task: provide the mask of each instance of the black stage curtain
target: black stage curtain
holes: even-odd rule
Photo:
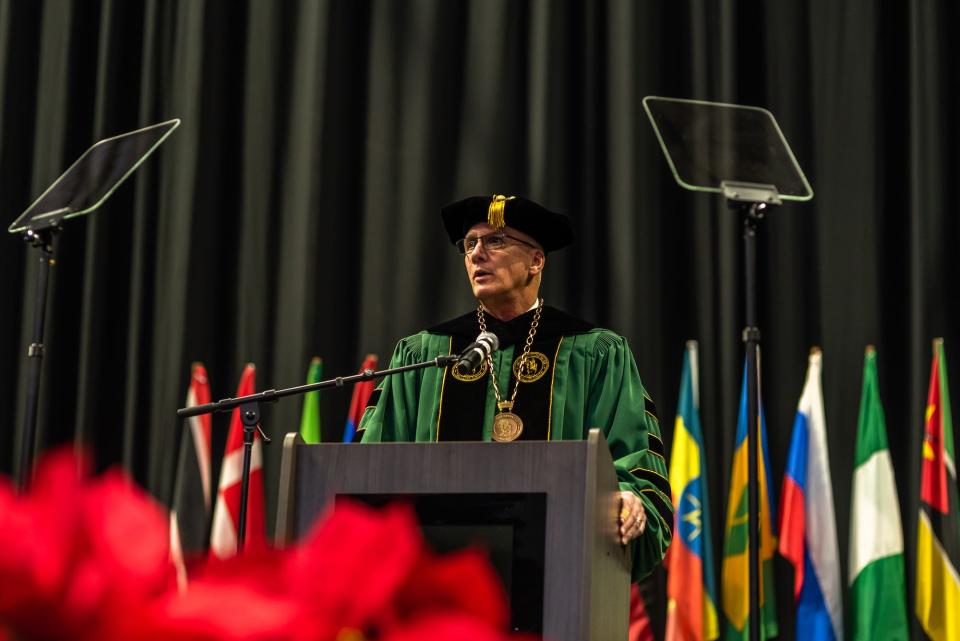
[[[902,503],[911,601],[922,423],[933,336],[945,336],[949,364],[960,368],[960,300],[955,256],[960,222],[949,201],[960,173],[958,124],[957,3],[848,0],[634,2],[275,0],[0,0],[0,212],[10,222],[94,140],[177,116],[184,124],[99,212],[67,223],[59,238],[50,301],[38,436],[41,449],[72,440],[91,445],[98,467],[120,462],[161,501],[169,497],[180,430],[174,411],[185,399],[191,360],[208,364],[215,399],[232,395],[244,362],[256,362],[259,389],[300,384],[311,355],[322,355],[327,374],[353,373],[368,350],[388,358],[396,339],[473,307],[459,258],[442,233],[437,208],[466,194],[523,194],[571,215],[579,238],[575,247],[550,256],[544,286],[546,301],[628,336],[670,441],[684,341],[696,337],[701,347],[701,394],[718,576],[742,362],[741,221],[716,198],[683,192],[673,183],[640,103],[649,94],[755,104],[773,110],[817,193],[811,204],[785,204],[762,223],[759,247],[764,400],[777,496],[809,348],[820,344],[841,557],[846,559],[852,461],[864,346],[876,344],[893,458]],[[2,238],[0,345],[0,470],[17,470],[36,257],[13,235]],[[289,399],[267,410],[264,426],[276,438],[298,426],[300,403]],[[325,438],[336,440],[342,429],[348,394],[331,392],[323,397]],[[782,638],[793,638],[790,576],[780,561],[778,591]],[[277,484],[279,441],[264,462],[269,498]],[[228,420],[216,418],[214,451],[219,455]]]

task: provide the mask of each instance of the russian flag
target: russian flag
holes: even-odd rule
[[[840,641],[843,637],[841,587],[837,538],[821,384],[821,353],[817,347],[811,350],[805,383],[795,419],[782,490],[779,551],[795,566],[794,592],[796,604],[796,639]]]

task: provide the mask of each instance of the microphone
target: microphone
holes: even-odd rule
[[[466,347],[460,356],[455,367],[460,368],[467,372],[475,370],[486,358],[498,349],[499,343],[497,336],[490,332],[484,331],[480,333],[475,341]]]

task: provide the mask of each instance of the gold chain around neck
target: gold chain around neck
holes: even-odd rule
[[[538,326],[542,311],[544,299],[539,297],[537,305],[531,324],[525,344],[518,366],[518,371],[522,372],[531,348]],[[493,385],[495,395],[498,406],[502,403],[502,399],[496,377],[492,360],[492,356],[488,354],[486,358],[488,369],[490,373]],[[485,316],[482,304],[479,304],[477,312],[479,327],[482,333],[487,331]],[[520,381],[517,378],[510,400],[511,407],[517,395]]]

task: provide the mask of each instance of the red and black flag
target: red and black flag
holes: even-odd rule
[[[921,498],[918,525],[916,572],[916,613],[927,635],[934,641],[960,641],[960,539],[960,509],[955,462],[954,440],[943,343],[942,339],[935,339],[933,359],[925,418],[925,431],[922,454]]]

